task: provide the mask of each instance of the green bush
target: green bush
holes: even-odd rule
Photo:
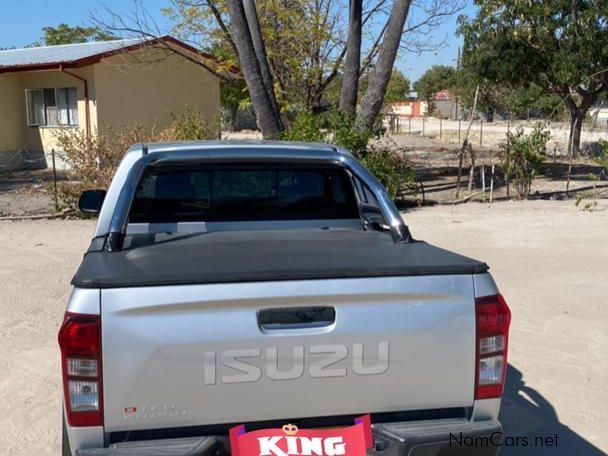
[[[602,147],[602,151],[599,156],[594,158],[594,160],[601,168],[599,179],[601,179],[608,174],[608,140],[599,140],[600,144]]]
[[[544,129],[543,124],[537,124],[529,135],[525,135],[523,128],[518,127],[516,131],[508,133],[506,142],[499,145],[503,153],[503,167],[505,175],[512,184],[520,199],[524,199],[528,197],[531,187],[533,181],[538,174],[541,165],[546,155],[546,147],[550,137],[550,132]]]
[[[178,115],[170,113],[172,120],[171,124],[166,128],[159,132],[157,141],[181,141],[198,140],[217,139],[221,130],[221,122],[217,119],[210,121],[198,110],[187,107],[184,111]]]
[[[282,139],[289,141],[312,142],[326,142],[326,133],[323,129],[322,120],[321,116],[315,115],[308,111],[303,111],[297,115],[291,123],[290,128],[283,133]]]
[[[368,152],[368,144],[373,139],[379,139],[382,135],[384,131],[378,130],[373,131],[370,133],[362,133],[359,129],[355,118],[338,111],[333,111],[327,115],[327,121],[329,136],[328,141],[348,150],[356,156],[360,157],[364,155]]]
[[[400,197],[403,191],[413,194],[417,194],[417,180],[411,163],[405,157],[405,151],[400,151],[396,152],[391,148],[385,145],[375,147],[370,147],[366,154],[359,158],[366,167],[385,187],[392,198]]]

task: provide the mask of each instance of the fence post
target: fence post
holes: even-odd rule
[[[493,201],[493,194],[494,180],[495,170],[495,166],[496,165],[492,164],[491,171],[490,191],[490,198],[489,200],[491,204]]]
[[[440,140],[442,140],[442,118],[440,118],[440,133],[439,131]]]
[[[461,119],[458,119],[458,142],[460,145],[461,141]]]
[[[422,118],[422,137],[426,136],[425,135],[425,119],[427,118],[423,117]]]
[[[58,204],[57,183],[56,165],[55,158],[55,153],[54,149],[51,149],[52,163],[53,179],[54,195],[55,211],[57,212],[59,211]]]
[[[396,120],[397,124],[397,134],[401,133],[400,132],[400,118],[397,114]]]
[[[481,167],[481,177],[482,183],[483,199],[484,204],[486,201],[486,190],[485,171],[485,164],[482,164]]]
[[[483,120],[481,120],[480,123],[480,146],[482,146],[483,138]]]

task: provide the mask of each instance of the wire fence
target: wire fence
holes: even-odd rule
[[[541,123],[551,134],[551,146],[560,155],[567,155],[570,131],[568,123],[558,122],[551,122],[541,119],[526,121],[505,121],[487,122],[483,120],[475,120],[471,123],[467,120],[452,120],[427,117],[410,117],[395,115],[388,115],[386,127],[392,135],[414,135],[455,144],[462,144],[467,134],[470,124],[470,131],[468,137],[469,141],[473,146],[484,147],[497,147],[500,143],[505,141],[508,133],[520,127],[525,134],[529,134],[534,128],[536,124]],[[585,124],[582,129],[581,136],[581,143],[589,145],[597,144],[600,140],[608,140],[608,124],[600,125]]]
[[[47,169],[50,165],[53,176],[53,193],[55,210],[58,211],[58,204],[57,173],[58,168],[57,163],[62,154],[57,152],[53,149],[49,152],[33,152],[24,147],[16,152],[6,153],[0,153],[0,173],[7,174],[16,171],[38,169]],[[61,169],[65,170],[67,167],[64,161],[60,158]]]
[[[48,167],[47,156],[48,155],[50,159],[50,155],[43,152],[30,152],[27,148],[23,148],[15,152],[4,152],[0,153],[0,172],[6,172],[23,169],[43,169]]]

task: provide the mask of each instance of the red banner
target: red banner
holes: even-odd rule
[[[230,436],[231,452],[233,456],[366,456],[366,450],[373,447],[373,439],[369,414],[355,419],[355,425],[343,428],[323,429],[300,429],[292,424],[286,424],[280,429],[269,429],[254,431],[247,433],[244,425],[237,426],[230,429]]]

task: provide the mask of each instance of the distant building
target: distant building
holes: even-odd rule
[[[400,118],[413,118],[426,117],[428,114],[428,105],[425,101],[421,100],[408,100],[400,102],[395,102],[390,105],[389,113],[396,116]]]
[[[444,89],[434,94],[433,98],[433,102],[434,108],[433,115],[437,117],[446,118],[453,118],[458,116],[455,111],[456,105],[456,101],[454,96],[449,89]]]

